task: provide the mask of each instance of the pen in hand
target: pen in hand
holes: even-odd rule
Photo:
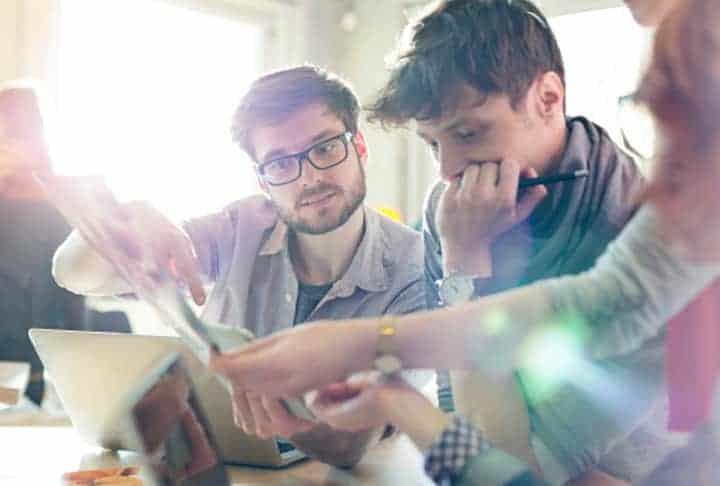
[[[582,169],[571,172],[558,174],[544,177],[531,178],[521,179],[518,184],[519,189],[539,185],[545,185],[559,182],[575,180],[575,179],[587,177],[589,173],[587,169]]]

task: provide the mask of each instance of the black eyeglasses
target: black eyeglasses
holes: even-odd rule
[[[302,174],[302,161],[306,160],[315,168],[319,170],[327,170],[340,164],[348,158],[348,143],[352,140],[353,134],[348,131],[341,134],[317,143],[305,150],[297,153],[273,159],[257,165],[257,170],[264,181],[270,185],[276,186],[288,184],[300,178]]]

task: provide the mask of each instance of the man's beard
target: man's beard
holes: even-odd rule
[[[334,192],[334,197],[344,198],[344,204],[337,216],[317,216],[315,221],[298,216],[300,207],[299,201],[296,206],[294,211],[289,211],[273,202],[280,218],[291,229],[298,233],[302,233],[316,235],[328,233],[344,225],[348,220],[362,204],[366,196],[366,183],[363,165],[358,163],[360,173],[357,181],[348,190],[344,190],[340,186],[324,183],[304,191],[297,200],[302,201],[319,194]]]

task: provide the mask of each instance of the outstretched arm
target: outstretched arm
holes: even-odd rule
[[[76,229],[58,249],[53,260],[53,274],[58,284],[76,293],[92,295],[115,295],[130,292],[130,287],[121,277],[107,255],[122,255],[122,258],[115,258],[113,263],[144,271],[142,264],[148,259],[188,287],[196,303],[203,304],[205,297],[200,277],[201,270],[190,239],[183,229],[176,225],[156,209],[144,202],[133,202],[115,207],[103,214],[101,221],[92,221],[102,229],[92,228],[99,234],[90,236]],[[96,220],[101,217],[95,213]]]
[[[76,294],[96,296],[116,295],[131,292],[130,287],[116,272],[111,263],[106,260],[89,246],[76,229],[72,232],[56,251],[53,260],[52,271],[55,281],[62,287]]]
[[[664,322],[684,306],[720,272],[718,266],[692,264],[674,252],[671,244],[658,237],[656,218],[648,208],[633,219],[593,269],[578,276],[539,282],[530,286],[486,297],[458,307],[408,315],[395,318],[397,351],[405,369],[482,369],[499,376],[508,375],[522,365],[522,345],[529,337],[541,335],[549,329],[554,332],[566,330],[565,317],[570,313],[583,318],[587,326],[586,353],[595,358],[629,350],[657,334]],[[318,322],[273,335],[216,362],[216,366],[240,387],[277,396],[292,397],[327,384],[337,382],[356,372],[371,369],[377,340],[377,319],[363,319],[340,322]],[[317,364],[297,374],[300,364],[312,361]]]

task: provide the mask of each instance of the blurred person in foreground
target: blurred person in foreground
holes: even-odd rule
[[[657,27],[665,16],[683,0],[623,0],[633,15],[638,24],[647,27]]]
[[[713,224],[720,212],[720,51],[720,12],[713,0],[685,0],[674,5],[656,33],[652,63],[638,90],[638,99],[646,103],[653,112],[663,140],[652,181],[642,208],[592,269],[580,275],[547,280],[450,309],[394,318],[392,354],[407,368],[482,369],[502,374],[521,366],[534,341],[546,335],[568,335],[567,314],[580,317],[586,325],[577,346],[582,358],[570,362],[570,366],[587,367],[587,360],[622,355],[661,332],[666,322],[720,275],[720,225]],[[480,432],[464,419],[444,415],[394,376],[373,382],[350,380],[344,385],[323,386],[372,367],[381,339],[378,320],[349,321],[343,330],[324,321],[274,336],[216,362],[216,366],[245,390],[288,398],[310,389],[320,389],[317,399],[324,418],[338,427],[351,429],[392,417],[426,454],[425,469],[440,484],[537,484],[541,483],[529,467],[488,443]],[[711,447],[694,449],[702,456],[690,455],[701,462],[693,477],[650,476],[648,484],[717,484],[717,442],[710,442]],[[294,371],[310,355],[325,357],[317,366],[301,374]],[[505,324],[498,333],[498,315]],[[530,353],[544,356],[545,348]],[[443,326],[443,333],[437,333],[438,322]],[[321,351],[333,348],[332,354]]]
[[[670,405],[669,427],[673,430],[691,431],[710,418],[716,376],[720,370],[720,331],[716,324],[720,319],[720,281],[715,281],[668,323],[666,342],[666,372]],[[670,201],[669,194],[683,194],[672,186],[678,178],[685,178],[699,189],[697,207],[691,210],[681,209],[687,213],[679,216],[675,231],[697,232],[697,228],[708,223],[705,232],[712,231],[712,220],[700,204],[700,198],[714,196],[703,184],[714,179],[697,173],[693,164],[677,162],[692,160],[693,154],[688,154],[688,133],[711,134],[718,115],[712,115],[713,104],[704,105],[694,118],[687,120],[670,118],[677,110],[675,103],[700,104],[688,92],[678,91],[671,97],[665,94],[665,100],[657,103],[678,137],[682,135],[686,141],[682,150],[675,148],[676,163],[660,165],[662,172],[656,179],[657,192],[662,196],[662,201]],[[670,45],[666,50],[664,69],[669,73],[662,73],[659,61],[653,73],[654,85],[659,85],[664,77],[672,75],[687,88],[691,82],[699,84],[702,80],[699,62],[705,61],[700,51],[711,53],[714,47],[713,31],[707,31],[694,34],[694,40],[680,38],[677,22],[668,19],[662,40]],[[650,27],[657,27],[661,20],[675,9],[680,12],[681,0],[624,0],[639,24]],[[712,144],[705,140],[692,140],[700,149],[711,150]],[[675,212],[670,204],[664,211]],[[701,254],[713,249],[699,249]],[[702,83],[713,83],[707,77]],[[688,51],[682,56],[680,48]],[[652,94],[649,87],[645,92]],[[710,55],[706,60],[713,61]]]
[[[41,188],[34,178],[33,173],[52,173],[38,91],[32,83],[16,81],[0,85],[0,360],[30,362],[32,372],[26,395],[38,405],[43,398],[44,386],[41,363],[26,333],[32,327],[67,329],[82,327],[85,317],[84,299],[61,288],[54,282],[51,273],[51,264],[54,251],[71,231],[62,217],[46,199]]]
[[[649,26],[658,26],[653,64],[636,96],[652,107],[666,144],[661,150],[655,182],[648,196],[666,216],[665,232],[686,243],[680,247],[692,260],[712,264],[720,257],[720,225],[716,224],[720,197],[717,188],[720,181],[720,18],[717,4],[710,1],[668,0],[624,0],[639,23]],[[692,484],[715,485],[720,481],[720,398],[718,391],[720,365],[720,280],[716,280],[668,323],[666,370],[670,403],[669,427],[674,430],[695,432],[690,445],[670,456],[645,482],[648,486],[662,484]]]

